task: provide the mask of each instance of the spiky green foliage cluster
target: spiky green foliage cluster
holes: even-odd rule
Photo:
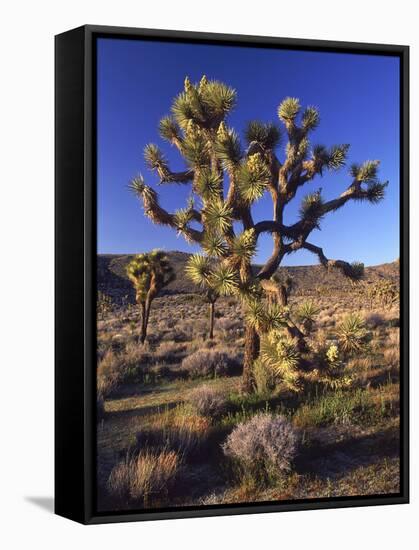
[[[215,143],[215,149],[217,156],[223,167],[227,170],[233,170],[238,167],[243,156],[240,140],[238,134],[233,130],[227,128],[224,122],[221,122],[217,132],[217,135]]]
[[[320,311],[313,301],[308,300],[301,303],[298,308],[296,313],[298,321],[302,324],[307,334],[311,332],[316,318]]]
[[[287,326],[289,315],[289,309],[277,303],[266,304],[260,300],[250,300],[248,303],[248,307],[246,315],[246,319],[250,325],[254,327],[259,333],[268,333],[269,331],[282,329]]]
[[[136,290],[136,298],[139,303],[145,302],[151,290],[155,294],[175,279],[175,273],[165,253],[159,250],[153,250],[152,252],[140,254],[134,257],[128,264],[126,269],[127,275]]]
[[[212,232],[216,232],[224,234],[231,228],[232,222],[232,208],[225,202],[221,200],[213,200],[205,205],[203,212],[204,220],[210,228]]]
[[[338,326],[336,330],[336,336],[339,342],[339,346],[344,353],[349,354],[360,352],[364,349],[366,342],[367,332],[364,319],[357,314],[348,314]]]
[[[240,234],[234,237],[230,244],[230,252],[233,263],[239,263],[245,262],[250,264],[253,257],[256,253],[256,238],[254,229],[253,228],[244,231]]]
[[[223,181],[221,176],[207,168],[203,170],[201,170],[195,181],[196,189],[197,194],[202,197],[203,201],[208,201],[219,200],[222,190]]]
[[[299,383],[299,373],[298,369],[301,357],[296,342],[292,339],[285,337],[282,331],[277,330],[273,330],[262,336],[260,346],[260,360],[264,366],[273,372],[278,380],[283,383],[288,390],[298,392],[300,388]]]
[[[302,117],[302,127],[306,132],[314,130],[318,125],[320,121],[320,116],[317,108],[312,106],[308,106],[304,111]]]
[[[271,178],[271,175],[268,167],[259,153],[255,153],[249,157],[245,163],[241,167],[238,182],[240,196],[246,203],[251,204],[261,198],[266,190]]]
[[[298,98],[289,97],[284,99],[281,103],[278,108],[278,115],[281,120],[286,124],[295,120],[300,111],[301,106]]]
[[[350,264],[349,264],[343,268],[344,274],[350,279],[354,282],[358,282],[359,281],[363,278],[365,271],[364,263],[355,261]]]
[[[215,291],[218,295],[225,296],[234,294],[238,288],[239,284],[237,273],[232,267],[225,263],[212,261],[209,257],[199,254],[195,254],[189,258],[185,271],[187,276],[197,285],[204,289],[208,287]]]
[[[321,189],[305,196],[300,207],[299,211],[301,219],[314,223],[318,225],[320,221],[323,216],[323,210],[324,202],[321,193]]]
[[[232,88],[218,81],[208,81],[204,75],[199,84],[192,84],[187,76],[184,85],[184,91],[179,94],[175,100],[172,107],[172,112],[175,122],[185,131],[189,123],[191,122],[208,129],[213,128],[217,128],[220,123],[234,107],[236,102],[236,91]]]
[[[276,148],[280,142],[281,136],[279,127],[270,122],[266,124],[255,120],[249,122],[245,131],[245,138],[248,144],[256,143],[266,150],[272,150]]]
[[[172,116],[167,116],[162,118],[159,124],[159,132],[161,137],[166,140],[172,143],[177,140],[180,140],[181,138],[180,128],[175,121]]]
[[[365,193],[359,196],[357,200],[366,200],[373,204],[376,204],[384,198],[385,192],[388,182],[380,182],[378,178],[378,170],[380,161],[376,160],[373,161],[369,160],[360,165],[358,164],[352,164],[350,168],[350,173],[354,180],[360,184],[366,184]]]

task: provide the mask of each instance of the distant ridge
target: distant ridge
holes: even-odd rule
[[[117,303],[125,299],[133,303],[135,298],[131,283],[127,278],[125,271],[126,265],[135,254],[97,254],[97,283],[98,289],[112,297]],[[337,270],[326,271],[320,264],[311,266],[286,266],[280,268],[280,272],[289,275],[293,278],[296,290],[300,289],[308,293],[313,292],[320,286],[324,286],[334,290],[350,289],[350,282]],[[176,278],[165,290],[165,294],[185,294],[198,292],[198,288],[185,277],[184,269],[190,254],[178,251],[166,252],[175,270]],[[386,278],[398,283],[399,279],[399,267],[397,261],[373,266],[366,267],[365,279],[370,282],[382,278]],[[259,269],[256,264],[253,269]]]

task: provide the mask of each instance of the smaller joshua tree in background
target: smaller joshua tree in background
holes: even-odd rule
[[[154,299],[162,289],[175,279],[175,273],[165,253],[155,249],[154,251],[137,255],[130,262],[127,267],[127,274],[135,289],[137,302],[141,307],[141,324],[140,341],[143,345],[146,339],[151,304]]]
[[[220,293],[216,289],[211,286],[210,275],[210,259],[203,255],[196,254],[191,256],[185,270],[187,277],[194,283],[199,286],[203,293],[205,301],[209,304],[209,339],[214,339],[215,304],[220,295]]]

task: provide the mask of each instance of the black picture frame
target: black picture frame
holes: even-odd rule
[[[56,119],[55,166],[55,297],[55,513],[85,524],[196,517],[374,505],[409,503],[409,120],[409,46],[249,36],[86,25],[55,36],[55,113]],[[220,505],[125,512],[99,513],[96,508],[95,444],[96,414],[95,378],[96,368],[96,170],[95,161],[96,141],[95,94],[96,38],[109,37],[195,43],[244,45],[256,47],[399,56],[400,60],[400,163],[401,199],[400,203],[401,351],[401,494],[258,503],[235,505]]]

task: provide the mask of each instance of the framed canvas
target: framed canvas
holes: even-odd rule
[[[85,26],[56,36],[56,419],[55,446],[56,513],[84,524],[402,503],[408,503],[408,200],[409,47],[140,29]]]

